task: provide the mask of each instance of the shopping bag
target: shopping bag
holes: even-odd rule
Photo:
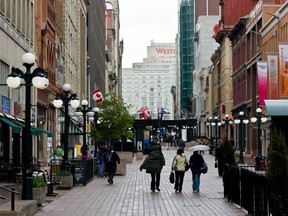
[[[175,175],[173,171],[171,171],[169,178],[170,183],[173,184],[174,184],[175,180]]]

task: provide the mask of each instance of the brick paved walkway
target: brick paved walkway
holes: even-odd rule
[[[96,178],[85,186],[77,186],[58,197],[48,204],[41,208],[35,216],[56,216],[61,215],[76,216],[91,216],[96,215],[103,216],[107,215],[112,216],[168,216],[172,215],[215,216],[244,216],[248,214],[237,206],[228,202],[223,196],[222,178],[217,176],[217,169],[214,168],[214,156],[208,155],[208,152],[204,156],[204,160],[208,163],[209,169],[207,174],[201,175],[201,182],[200,193],[196,193],[192,192],[192,175],[190,170],[185,173],[183,189],[182,193],[176,193],[173,188],[174,185],[169,183],[169,177],[172,160],[176,153],[176,147],[170,147],[168,151],[166,147],[162,147],[166,161],[166,165],[163,169],[161,176],[160,192],[150,192],[150,175],[145,173],[145,171],[140,172],[139,167],[143,160],[134,158],[133,164],[128,162],[126,176],[115,176],[113,185],[109,185],[106,179],[102,178]],[[192,153],[188,148],[185,152],[189,158]]]

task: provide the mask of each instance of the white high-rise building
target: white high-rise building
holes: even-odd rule
[[[173,119],[174,113],[174,109],[173,96],[170,91],[172,86],[176,86],[176,47],[175,43],[157,43],[151,42],[151,45],[147,47],[147,58],[144,58],[142,63],[133,63],[133,68],[123,68],[122,73],[122,94],[124,103],[134,106],[129,110],[131,114],[136,114],[139,109],[146,106],[150,109],[152,119],[157,119],[159,109],[163,108],[170,113],[168,114],[164,114],[162,119]]]

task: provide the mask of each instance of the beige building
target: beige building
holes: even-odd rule
[[[87,1],[83,0],[79,1],[72,1],[66,0],[64,11],[64,15],[65,23],[64,27],[65,29],[65,39],[63,48],[64,56],[64,75],[63,84],[68,82],[71,86],[73,91],[82,99],[87,99],[87,56],[86,52],[87,46],[87,32],[86,28],[87,16]]]
[[[105,49],[106,57],[106,82],[105,92],[112,92],[121,97],[121,85],[122,63],[123,45],[123,41],[120,41],[120,22],[119,13],[120,13],[118,0],[111,0],[105,2],[106,6],[106,45]]]

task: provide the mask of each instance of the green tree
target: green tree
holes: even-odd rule
[[[115,96],[115,94],[110,93],[105,95],[103,102],[99,106],[100,111],[97,116],[100,123],[95,126],[91,128],[90,135],[93,140],[99,141],[103,141],[108,142],[110,146],[113,142],[121,139],[132,138],[133,135],[129,129],[131,129],[133,125],[134,120],[134,116],[129,114],[128,109],[132,105],[125,105],[122,100]]]
[[[288,175],[288,154],[287,156],[288,151],[286,143],[284,134],[282,132],[272,131],[271,134],[271,143],[268,149],[268,153],[266,171],[266,175],[269,177],[287,177]]]
[[[288,149],[285,138],[284,134],[282,132],[278,132],[275,130],[271,130],[271,144],[269,144],[266,170],[266,174],[268,178],[269,189],[270,195],[270,203],[269,203],[271,210],[272,215],[285,215],[288,211],[288,205],[287,192],[283,186],[287,185],[288,169]]]

